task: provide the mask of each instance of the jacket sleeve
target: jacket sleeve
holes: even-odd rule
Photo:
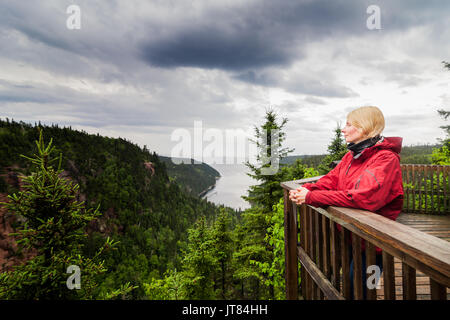
[[[377,157],[364,171],[360,183],[356,183],[355,188],[348,190],[313,190],[307,193],[305,201],[306,203],[317,207],[331,205],[363,209],[371,211],[376,211],[383,207],[398,195],[392,193],[392,188],[394,181],[401,178],[401,171],[398,157],[393,152],[386,152]]]
[[[308,183],[301,185],[311,191],[316,190],[334,190],[337,188],[339,176],[342,165],[342,164],[347,161],[344,161],[345,156],[344,156],[341,162],[333,169],[327,174],[314,183]]]

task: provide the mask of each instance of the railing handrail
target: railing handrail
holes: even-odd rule
[[[329,218],[364,239],[379,247],[413,267],[447,286],[450,286],[450,242],[428,234],[369,211],[356,209],[330,206],[326,209],[311,207],[315,210]]]
[[[422,272],[426,275],[445,286],[450,287],[450,242],[444,240],[397,222],[375,213],[369,211],[357,209],[329,206],[325,209],[308,206],[334,222],[339,224],[349,231],[385,251],[389,254],[399,259],[406,264]],[[288,191],[298,188],[301,184],[317,181],[322,176],[311,178],[282,182],[281,185],[285,191],[285,206],[294,204],[288,199]],[[285,209],[285,230],[293,232],[293,228],[297,221],[296,217],[289,218],[289,211],[296,210],[294,205],[294,209]],[[289,256],[293,256],[293,251],[286,249]]]

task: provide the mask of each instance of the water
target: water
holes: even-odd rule
[[[229,207],[242,210],[250,208],[250,204],[240,197],[243,195],[247,195],[247,191],[250,185],[256,185],[257,181],[245,174],[251,171],[243,164],[235,164],[231,165],[225,164],[219,165],[213,164],[211,166],[221,173],[221,178],[216,181],[216,186],[202,197],[218,205],[222,204]]]

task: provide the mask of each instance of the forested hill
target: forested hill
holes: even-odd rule
[[[160,160],[165,163],[168,175],[178,183],[186,188],[187,191],[193,193],[191,194],[199,195],[216,183],[216,179],[220,177],[220,173],[210,166],[205,163],[196,163],[191,159],[175,159],[182,163],[174,163],[171,157],[159,156]]]
[[[49,142],[52,137],[56,150],[55,155],[62,153],[62,167],[67,177],[80,185],[79,200],[85,200],[88,207],[100,207],[103,216],[90,226],[90,236],[85,248],[87,255],[91,254],[104,242],[107,235],[120,242],[116,251],[107,254],[105,264],[108,270],[98,290],[113,288],[118,284],[129,282],[140,287],[132,292],[134,299],[143,297],[143,283],[154,277],[161,277],[167,269],[178,268],[180,261],[180,252],[187,239],[187,230],[201,216],[211,219],[220,212],[220,208],[184,190],[184,187],[197,192],[215,180],[215,172],[208,166],[193,165],[197,172],[192,175],[187,165],[179,170],[170,168],[176,175],[171,179],[167,169],[167,159],[161,160],[157,154],[121,138],[116,139],[60,127],[56,126],[41,126],[45,142]],[[4,199],[6,194],[17,192],[19,185],[19,174],[31,174],[30,162],[19,155],[33,156],[37,149],[35,142],[40,137],[37,127],[25,123],[0,120],[0,193]],[[10,246],[0,248],[0,273],[2,268],[2,263],[18,253],[13,253]],[[0,207],[0,215],[5,215],[5,210]]]
[[[430,145],[432,144],[428,144],[424,145],[419,145],[403,146],[400,156],[401,156],[401,164],[431,164],[431,155],[434,149],[440,148],[443,145],[439,144]],[[326,156],[325,154],[321,155],[296,155],[288,156],[282,159],[280,163],[287,164],[293,164],[297,159],[301,159],[303,164],[316,168]]]

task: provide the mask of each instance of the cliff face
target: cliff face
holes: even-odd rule
[[[25,252],[20,252],[14,237],[9,235],[16,231],[13,226],[19,222],[17,217],[9,212],[8,214],[6,207],[0,205],[0,272],[10,270],[12,266],[23,263],[37,254],[33,251]],[[20,189],[21,185],[20,175],[18,173],[19,166],[13,166],[11,167],[5,168],[6,174],[2,175],[7,184],[15,188]],[[0,202],[8,202],[9,200],[6,193],[0,193]]]
[[[20,250],[17,244],[15,237],[9,234],[17,232],[16,226],[23,221],[13,213],[9,212],[5,206],[0,205],[0,272],[11,270],[13,266],[21,264],[36,256],[37,252],[35,250],[25,251]],[[113,224],[112,221],[117,218],[117,214],[115,213],[113,208],[109,208],[102,216],[95,220],[91,221],[86,231],[89,233],[98,232],[106,235],[110,235],[115,232],[120,234],[123,229],[123,226]],[[15,189],[22,190],[21,171],[23,171],[17,164],[3,169],[6,173],[1,175],[6,183],[11,187]],[[75,182],[68,171],[63,171],[60,177]],[[7,193],[0,193],[0,203],[9,201]],[[86,201],[86,195],[82,193],[78,193],[76,197],[76,201]]]

